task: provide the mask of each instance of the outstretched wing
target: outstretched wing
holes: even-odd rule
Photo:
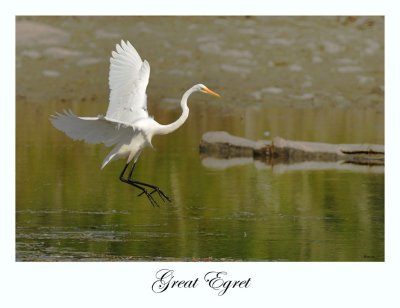
[[[107,146],[111,146],[117,143],[126,141],[127,139],[132,137],[135,132],[133,127],[110,121],[101,116],[95,117],[77,117],[71,110],[65,111],[65,109],[63,114],[58,113],[50,118],[51,121],[55,128],[63,132],[74,140],[82,140],[88,143],[95,144],[102,143]]]
[[[148,62],[141,59],[135,48],[128,42],[121,41],[121,44],[116,44],[116,51],[113,51],[110,60],[109,85],[110,89],[110,99],[109,106],[107,111],[106,118],[113,121],[131,124],[139,119],[148,117],[146,89],[148,84],[150,73],[150,66]]]

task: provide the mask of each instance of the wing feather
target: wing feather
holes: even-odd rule
[[[109,147],[120,142],[124,142],[135,134],[135,128],[111,121],[102,116],[94,117],[78,117],[70,110],[64,110],[63,114],[58,113],[50,118],[51,121],[54,127],[61,131],[74,140],[82,140],[88,143],[93,144],[102,143]]]
[[[129,41],[125,42],[121,40],[121,43],[116,45],[116,50],[112,52],[112,56],[110,60],[109,85],[110,89],[110,97],[109,106],[107,111],[106,118],[113,121],[132,124],[139,119],[148,117],[147,106],[147,100],[146,89],[149,81],[150,73],[150,65],[145,59],[144,62]]]

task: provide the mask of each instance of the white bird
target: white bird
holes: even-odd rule
[[[165,125],[158,123],[148,114],[146,89],[148,84],[150,73],[150,65],[146,60],[142,61],[138,53],[129,41],[116,45],[116,51],[112,51],[112,56],[110,60],[109,83],[110,93],[108,110],[105,116],[101,115],[94,117],[78,117],[71,111],[64,110],[63,114],[57,113],[50,119],[55,128],[61,131],[74,140],[82,140],[91,144],[102,143],[108,147],[115,146],[103,161],[101,168],[105,167],[111,161],[122,158],[127,158],[126,163],[118,179],[141,190],[140,195],[145,194],[153,206],[159,206],[152,195],[156,191],[162,200],[171,200],[157,186],[144,183],[131,178],[137,161],[143,149],[147,147],[152,147],[151,143],[153,136],[168,134],[182,126],[188,117],[189,111],[187,100],[191,94],[198,91],[219,97],[219,94],[212,91],[202,84],[195,85],[184,93],[181,102],[182,114],[175,122]],[[123,176],[131,161],[132,165],[128,177]]]

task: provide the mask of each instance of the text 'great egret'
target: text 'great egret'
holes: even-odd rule
[[[161,199],[170,201],[167,195],[157,186],[134,180],[132,176],[137,161],[143,149],[147,147],[152,147],[151,141],[153,136],[171,133],[181,126],[188,119],[189,111],[187,100],[191,94],[198,91],[219,97],[219,95],[202,84],[195,85],[184,93],[181,102],[182,114],[175,122],[165,125],[158,123],[148,114],[146,89],[148,84],[150,73],[150,65],[145,59],[144,62],[129,41],[116,45],[116,51],[113,51],[110,60],[109,82],[110,96],[108,109],[105,116],[89,117],[77,117],[70,109],[62,114],[57,113],[50,119],[55,128],[63,132],[74,140],[81,140],[93,144],[104,143],[107,147],[114,146],[111,152],[107,155],[102,164],[102,169],[111,161],[121,158],[127,158],[127,161],[118,179],[141,190],[139,196],[145,194],[153,206],[158,206],[152,194],[157,192]],[[124,177],[126,170],[132,161],[128,176]]]

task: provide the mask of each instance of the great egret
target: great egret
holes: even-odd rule
[[[150,117],[147,110],[147,98],[146,91],[150,74],[150,65],[146,60],[142,61],[138,53],[129,41],[116,44],[116,51],[112,51],[110,61],[109,82],[110,94],[108,110],[105,116],[101,115],[94,117],[78,117],[70,110],[64,110],[64,114],[57,113],[50,119],[55,128],[63,132],[74,140],[81,140],[93,144],[103,143],[108,147],[115,145],[111,152],[107,155],[102,164],[101,170],[111,161],[121,158],[128,158],[119,178],[123,182],[129,184],[142,191],[138,196],[145,194],[153,206],[159,206],[152,195],[156,191],[161,199],[171,201],[168,197],[159,187],[132,179],[132,175],[138,159],[143,149],[147,147],[152,147],[151,141],[153,136],[171,133],[184,124],[189,114],[187,100],[191,94],[198,91],[219,97],[219,95],[202,84],[195,85],[185,92],[181,101],[182,115],[174,122],[167,125],[160,124]],[[124,177],[125,172],[131,162],[131,167],[128,177]]]

